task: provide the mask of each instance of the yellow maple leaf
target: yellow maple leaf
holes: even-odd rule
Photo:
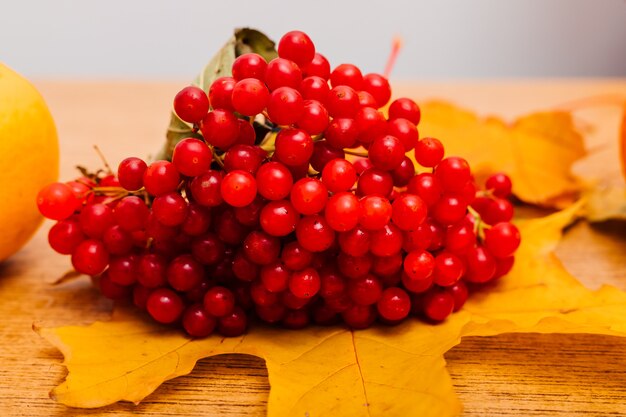
[[[62,351],[69,373],[66,380],[51,392],[51,397],[64,404],[76,407],[98,407],[122,400],[139,402],[165,381],[190,372],[198,359],[225,353],[241,353],[254,355],[265,359],[271,388],[268,403],[268,416],[304,415],[327,416],[348,415],[357,416],[415,415],[426,416],[454,416],[460,413],[461,405],[453,390],[451,379],[445,368],[444,353],[460,342],[463,336],[493,335],[506,332],[591,333],[626,336],[626,293],[607,285],[594,292],[585,288],[563,268],[553,251],[561,236],[561,230],[575,218],[583,204],[577,203],[567,209],[544,218],[521,222],[520,227],[524,236],[513,271],[487,291],[474,294],[462,310],[440,325],[431,325],[413,319],[395,327],[376,327],[359,332],[336,327],[328,328],[311,327],[305,330],[291,331],[260,326],[252,328],[248,334],[235,338],[210,337],[202,340],[190,340],[180,332],[151,323],[131,312],[119,311],[110,322],[98,322],[86,327],[75,326],[37,329],[40,334]]]
[[[585,155],[583,138],[576,130],[570,113],[565,111],[553,111],[536,113],[519,118],[510,125],[500,119],[493,117],[482,119],[472,112],[444,102],[427,102],[421,106],[424,120],[419,124],[420,137],[432,136],[442,140],[448,155],[459,155],[468,160],[478,180],[482,180],[489,174],[500,171],[505,172],[510,176],[514,185],[513,191],[522,201],[545,206],[563,207],[572,202],[580,188],[580,184],[571,172],[571,165]]]

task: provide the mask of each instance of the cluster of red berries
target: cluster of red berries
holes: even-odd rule
[[[409,98],[396,99],[389,105],[387,119],[380,110],[391,98],[389,82],[379,74],[362,75],[356,66],[344,63],[333,70],[305,33],[293,30],[280,39],[277,58],[269,62],[255,53],[241,55],[232,64],[232,76],[215,79],[207,93],[198,87],[186,87],[174,99],[175,114],[203,135],[201,139],[187,138],[176,144],[171,161],[159,160],[148,165],[138,157],[122,160],[116,173],[46,186],[37,197],[40,210],[46,217],[59,221],[50,230],[49,243],[56,252],[71,255],[75,271],[94,276],[103,295],[113,299],[130,299],[160,323],[180,323],[189,335],[202,338],[216,330],[227,337],[244,333],[251,314],[268,323],[279,323],[288,328],[301,328],[311,322],[328,325],[342,321],[351,328],[366,328],[376,321],[396,323],[413,314],[438,322],[461,308],[468,296],[468,288],[497,279],[510,271],[521,236],[512,223],[511,180],[504,174],[491,175],[482,191],[478,190],[465,159],[445,156],[440,140],[418,137],[419,107]],[[408,157],[412,153],[419,167]]]

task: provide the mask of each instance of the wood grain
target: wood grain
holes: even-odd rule
[[[241,355],[227,355],[202,360],[192,374],[166,383],[139,405],[119,404],[95,410],[73,410],[57,404],[48,398],[49,390],[64,379],[61,355],[31,330],[33,322],[47,326],[90,322],[108,317],[111,305],[99,297],[86,278],[57,287],[48,284],[70,268],[69,260],[53,253],[46,245],[46,234],[50,224],[46,224],[25,248],[0,267],[0,416],[123,416],[130,415],[167,416],[264,416],[269,386],[263,360]],[[582,335],[562,335],[510,334],[493,337],[468,338],[446,355],[454,384],[465,406],[465,416],[626,416],[626,340],[613,337]],[[182,83],[82,82],[38,82],[51,108],[59,129],[62,151],[62,179],[75,176],[72,166],[79,163],[96,168],[100,163],[91,145],[98,144],[112,164],[129,155],[145,156],[158,150],[166,127],[171,99]],[[626,82],[622,80],[582,81],[417,83],[401,85],[402,90],[419,99],[435,97],[446,98],[486,113],[493,112],[509,117],[540,108],[547,108],[587,96],[626,93]],[[557,252],[565,266],[592,289],[606,282],[626,289],[626,224],[612,223],[593,227],[580,221],[568,231]]]

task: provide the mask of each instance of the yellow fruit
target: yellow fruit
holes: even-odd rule
[[[42,218],[36,206],[36,196],[39,189],[58,178],[59,164],[59,154],[57,134],[54,122],[47,106],[39,92],[25,79],[0,62],[0,249],[0,262],[14,253],[26,243],[40,225]]]

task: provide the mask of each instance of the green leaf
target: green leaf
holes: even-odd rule
[[[257,53],[269,61],[277,57],[274,42],[261,32],[253,29],[243,28],[235,30],[234,34],[206,65],[192,83],[207,92],[214,80],[218,78],[231,75],[231,68],[236,57],[246,53]],[[165,145],[159,154],[157,159],[171,159],[173,149],[180,140],[190,137],[201,138],[201,134],[193,131],[193,126],[183,121],[172,111],[170,122],[167,130]]]

